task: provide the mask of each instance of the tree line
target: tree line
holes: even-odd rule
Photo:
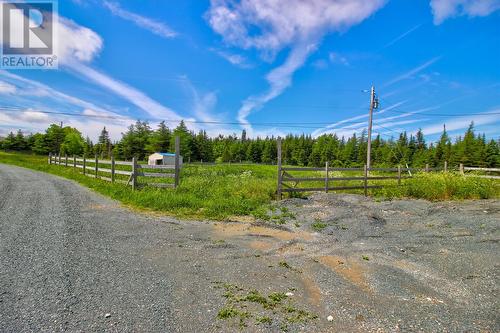
[[[161,122],[156,129],[152,129],[148,122],[137,121],[134,125],[130,125],[119,141],[112,142],[105,127],[95,143],[76,129],[71,127],[64,127],[54,124],[49,126],[44,133],[26,135],[20,130],[0,139],[0,148],[9,151],[24,151],[44,155],[51,153],[58,154],[95,156],[95,154],[107,159],[113,154],[116,159],[129,160],[135,156],[142,160],[154,152],[174,152],[174,138],[179,135],[181,144],[181,154],[186,162],[244,162],[274,164],[277,159],[277,137],[248,138],[244,130],[240,136],[235,135],[210,137],[202,130],[197,133],[189,130],[183,121],[174,129],[168,128],[165,122]],[[435,142],[427,143],[421,130],[414,135],[403,132],[395,137],[383,138],[378,134],[372,141],[372,164],[378,166],[393,166],[398,164],[421,167],[427,164],[434,166],[442,166],[446,160],[451,165],[465,164],[469,166],[500,167],[500,140],[487,140],[484,134],[476,134],[472,122],[464,134],[452,140],[444,128],[439,140]],[[335,167],[356,167],[366,164],[367,136],[364,132],[359,135],[354,134],[348,138],[331,134],[327,134],[314,138],[309,135],[288,135],[282,139],[282,157],[285,164],[304,166],[324,166],[326,162]]]

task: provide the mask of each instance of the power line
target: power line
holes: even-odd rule
[[[390,112],[402,114],[403,112],[404,114],[408,113],[412,114],[429,116],[444,117],[456,117],[467,116],[482,115],[480,116],[489,115],[500,115],[500,112],[487,112],[489,111],[483,112],[472,112],[459,114],[457,113],[450,114],[440,113],[431,112],[433,113],[427,113],[416,111],[405,111],[398,107],[399,108],[395,108],[391,109],[385,111]],[[383,101],[387,101],[389,105],[390,104],[394,104],[396,103],[392,103],[386,98],[379,98]],[[437,105],[436,109],[440,109],[442,107],[438,106]]]
[[[409,111],[397,111],[393,109],[389,109],[391,110],[387,110],[387,112],[397,113],[400,114],[404,114],[408,113],[418,115],[432,116],[441,117],[462,117],[478,115],[482,116],[493,115],[500,115],[500,112],[494,112],[478,113],[474,113],[454,114],[444,114],[428,113]]]
[[[318,129],[318,126],[311,126],[314,125],[330,125],[332,122],[255,122],[250,124],[253,126],[273,127],[290,128]],[[44,114],[61,115],[73,117],[94,118],[120,120],[133,120],[125,117],[101,115],[80,114],[67,112],[48,111],[32,110],[35,112]],[[150,121],[163,121],[171,123],[180,123],[182,120],[184,123],[218,125],[241,125],[240,122],[205,121],[170,119],[163,119],[143,118],[143,120]],[[14,107],[0,107],[0,111],[7,112],[22,112],[27,110],[25,109]],[[342,124],[359,124],[359,122],[342,122]]]

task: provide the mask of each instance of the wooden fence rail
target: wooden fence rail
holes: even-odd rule
[[[461,163],[459,169],[461,174],[465,176],[469,176],[471,174],[466,174],[467,171],[483,172],[490,173],[500,173],[500,168],[493,168],[473,167],[467,167],[462,164]],[[495,179],[500,179],[500,176],[490,175],[480,175],[474,174],[473,176],[482,178]]]
[[[131,186],[133,190],[145,186],[151,186],[161,188],[177,188],[180,183],[180,140],[178,136],[175,139],[175,165],[155,165],[139,164],[135,157],[130,161],[116,161],[113,155],[110,160],[99,160],[98,155],[91,159],[86,156],[81,157],[73,156],[70,164],[69,158],[66,154],[64,158],[60,155],[49,154],[48,161],[49,164],[60,165],[66,167],[71,167],[75,170],[82,169],[82,174],[93,178],[100,179],[114,183],[115,182]],[[130,167],[130,170],[117,169],[116,165]],[[121,179],[117,179],[116,175],[128,176],[128,180]],[[150,178],[155,181],[147,181],[138,177]],[[173,179],[173,183],[160,181],[162,180]],[[104,173],[110,175],[109,177],[101,175]],[[94,165],[89,167],[89,163]],[[164,172],[170,170],[174,172]]]
[[[373,181],[388,180],[396,180],[396,185],[402,185],[402,180],[412,178],[412,172],[450,171],[447,161],[442,168],[432,168],[427,164],[422,168],[404,168],[400,166],[389,168],[367,168],[367,166],[346,168],[332,167],[326,162],[325,167],[282,167],[282,152],[281,139],[277,140],[277,164],[278,172],[277,199],[281,201],[283,193],[300,192],[312,192],[323,191],[327,193],[330,191],[351,190],[359,189],[364,191],[365,196],[368,196],[368,190],[381,188],[388,185],[369,184]],[[308,177],[291,175],[290,172],[311,172],[324,172],[321,176]],[[331,174],[336,171],[343,172],[359,172],[363,174],[359,176],[342,176],[336,177]],[[297,187],[299,183],[307,183],[309,182],[324,183],[324,186],[320,187],[313,186],[307,187]],[[347,182],[350,181],[359,181],[362,185],[339,184],[337,187],[336,182]],[[373,172],[385,173],[390,175],[379,175],[369,174]]]

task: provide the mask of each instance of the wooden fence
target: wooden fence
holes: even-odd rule
[[[492,168],[472,167],[466,167],[462,164],[460,164],[459,169],[460,173],[465,176],[471,175],[465,173],[469,171],[487,173],[500,173],[500,168]],[[491,175],[487,174],[488,175],[482,175],[474,174],[473,176],[477,177],[493,179],[500,179],[500,176]]]
[[[327,161],[324,167],[320,168],[308,167],[282,167],[282,153],[281,140],[278,139],[277,151],[278,181],[277,198],[281,201],[283,193],[300,192],[314,192],[323,191],[328,193],[330,191],[351,190],[362,189],[366,197],[368,194],[368,189],[374,189],[381,188],[389,185],[374,185],[369,183],[373,181],[388,180],[397,180],[397,185],[401,185],[403,179],[411,178],[414,172],[448,171],[448,163],[444,162],[443,168],[431,168],[427,163],[423,169],[415,168],[404,168],[400,166],[393,168],[367,168],[367,166],[360,168],[344,168],[330,167]],[[294,176],[289,173],[294,172],[306,172],[310,171],[319,172],[323,172],[321,177],[312,177]],[[362,172],[362,176],[345,176],[335,177],[330,173],[335,171],[348,172]],[[336,182],[357,181],[362,183],[362,185],[342,185],[335,186]],[[297,187],[297,185],[304,182],[309,183],[324,184],[323,186],[305,187]],[[385,175],[373,175],[369,172],[383,173]]]
[[[155,165],[139,164],[135,157],[130,161],[116,161],[112,155],[110,160],[99,160],[98,155],[93,158],[72,156],[72,157],[49,154],[48,163],[82,170],[81,174],[94,178],[105,180],[111,182],[116,182],[131,186],[133,190],[143,186],[150,186],[162,188],[178,188],[180,181],[180,142],[179,137],[175,137],[175,165]],[[117,176],[126,176],[127,180],[118,178]],[[173,179],[173,182],[165,182],[166,179]],[[149,181],[146,179],[154,179],[154,181]],[[102,168],[103,165],[108,167]]]

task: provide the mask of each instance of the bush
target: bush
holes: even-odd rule
[[[416,175],[412,178],[405,181],[403,186],[392,188],[387,188],[381,191],[381,194],[390,198],[401,197],[406,197],[424,199],[433,201],[442,200],[479,199],[487,199],[499,196],[499,184],[496,180],[470,176],[466,177],[455,173],[422,173]]]

